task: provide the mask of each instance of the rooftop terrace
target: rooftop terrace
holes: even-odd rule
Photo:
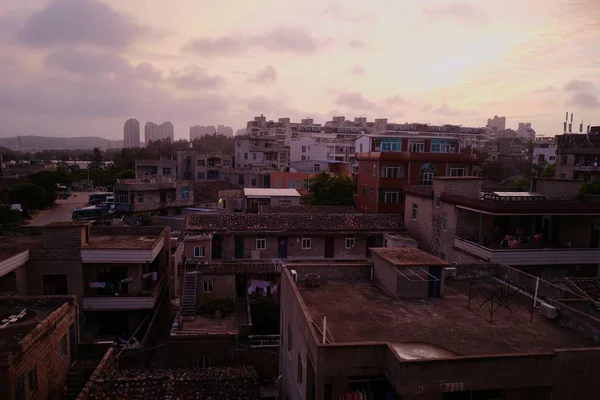
[[[492,323],[467,308],[468,297],[461,288],[446,286],[443,299],[401,301],[390,297],[370,281],[322,280],[319,288],[307,288],[299,282],[297,287],[311,317],[318,323],[326,315],[328,339],[333,343],[370,342],[382,342],[398,344],[418,344],[430,348],[440,357],[550,352],[554,349],[567,348],[593,347],[598,345],[581,335],[541,316],[537,312],[533,312],[533,322],[519,314],[502,307],[495,312]],[[468,285],[468,280],[461,283]]]
[[[92,249],[153,249],[161,236],[159,235],[120,234],[111,235],[103,234],[98,234],[96,235],[91,235],[89,244],[85,247]]]

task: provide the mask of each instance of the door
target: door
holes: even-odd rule
[[[236,297],[245,298],[247,293],[247,284],[246,277],[243,275],[236,275]]]
[[[237,259],[243,259],[244,257],[244,237],[240,235],[235,235],[234,238],[234,245],[235,249],[234,258]]]
[[[334,256],[334,238],[332,237],[326,237],[325,240],[325,258],[333,258]]]
[[[377,237],[375,236],[367,236],[366,245],[366,252],[365,256],[368,257],[372,256],[371,255],[371,253],[370,248],[375,247],[376,247],[377,239]]]
[[[278,258],[283,259],[287,258],[288,242],[288,238],[286,237],[280,236],[278,239]]]
[[[212,239],[211,246],[211,259],[222,259],[222,239],[220,235],[214,235]]]
[[[442,267],[438,266],[432,267],[429,267],[429,273],[434,277],[428,277],[431,279],[428,283],[428,291],[427,298],[441,298],[441,283]],[[435,277],[436,279],[432,278]]]
[[[69,334],[70,356],[70,360],[72,364],[77,358],[77,351],[78,347],[77,342],[76,328],[75,323],[74,323],[70,325],[69,330]]]

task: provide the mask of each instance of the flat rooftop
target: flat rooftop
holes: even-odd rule
[[[531,323],[528,311],[526,317],[511,313],[507,308],[500,308],[494,315],[492,324],[484,319],[485,311],[475,306],[479,315],[467,308],[468,296],[456,289],[446,285],[443,299],[399,301],[390,297],[369,280],[322,280],[319,288],[306,288],[303,283],[296,284],[311,317],[319,324],[326,315],[328,335],[332,343],[357,342],[383,342],[397,344],[417,343],[436,349],[437,353],[465,356],[550,352],[554,349],[594,347],[599,345],[577,333],[541,316],[535,311]]]
[[[446,262],[430,254],[416,248],[401,248],[397,247],[391,248],[386,247],[382,248],[369,248],[372,252],[380,256],[393,265],[401,267],[404,266],[424,266],[443,265],[447,265]]]
[[[42,245],[42,241],[41,237],[29,236],[0,236],[0,262],[4,261],[16,255],[32,248],[39,247]]]
[[[25,305],[12,305],[4,304],[0,306],[0,354],[10,352],[15,353],[18,349],[18,343],[28,334],[41,322],[60,307],[63,304],[35,306]],[[26,310],[23,316],[14,322],[11,322],[2,329],[9,317],[21,314],[25,310]]]
[[[161,237],[161,235],[151,235],[129,234],[92,234],[89,243],[86,247],[88,249],[153,249]]]

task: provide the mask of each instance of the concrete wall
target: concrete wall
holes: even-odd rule
[[[185,240],[183,244],[184,246],[184,255],[186,259],[193,260],[197,262],[201,262],[212,263],[212,258],[211,251],[212,251],[210,238],[205,239],[197,240]],[[194,248],[195,246],[205,247],[205,257],[194,257]]]
[[[197,287],[196,306],[197,308],[213,300],[224,300],[228,299],[235,300],[235,275],[198,275],[197,277]],[[212,281],[212,292],[204,292],[204,281]]]
[[[374,278],[387,290],[390,295],[395,295],[397,291],[397,277],[398,273],[394,270],[392,265],[386,260],[382,257],[377,254],[373,253],[372,255],[372,259],[374,271]]]
[[[37,391],[33,397],[26,398],[44,399],[51,398],[54,393],[59,393],[63,387],[70,364],[70,348],[69,327],[78,322],[77,308],[73,298],[61,297],[57,296],[45,299],[34,300],[30,306],[36,304],[41,305],[45,302],[61,303],[64,298],[64,304],[42,321],[20,341],[17,352],[6,358],[4,356],[0,357],[0,379],[9,377],[10,382],[0,380],[0,398],[10,400],[15,399],[15,380],[20,376],[24,376],[25,392],[29,394],[28,373],[35,367],[37,372]],[[61,356],[61,340],[65,336],[67,341],[67,356]],[[8,300],[0,300],[1,303]],[[8,374],[2,373],[8,370]]]
[[[442,177],[434,179],[433,190],[435,195],[439,197],[443,193],[463,196],[478,199],[481,191],[482,178],[472,177],[448,178]]]
[[[576,200],[580,189],[584,182],[583,181],[566,179],[542,178],[534,178],[532,182],[532,191],[539,193],[545,196],[547,200]]]

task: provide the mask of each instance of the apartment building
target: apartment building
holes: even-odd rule
[[[549,280],[561,279],[566,276],[597,276],[600,265],[600,202],[579,200],[578,192],[582,182],[562,179],[534,179],[530,192],[482,192],[481,179],[474,177],[437,177],[431,188],[405,187],[405,223],[412,236],[419,241],[420,248],[448,261],[461,263],[488,262],[510,265]]]
[[[207,215],[191,214],[186,217],[186,232],[191,235],[204,234],[211,234],[210,245],[204,244],[204,249],[199,251],[205,255],[206,264],[231,260],[245,260],[300,259],[304,260],[343,259],[363,259],[368,253],[368,248],[383,244],[383,235],[390,233],[401,233],[405,231],[401,216],[390,214],[384,215],[362,214],[329,214],[313,215],[304,213],[298,214],[213,214]]]
[[[427,138],[409,139],[389,136],[381,137],[373,137],[365,136],[357,141],[357,149],[361,150],[360,140],[369,139],[361,147],[373,152],[357,153],[356,158],[358,163],[357,184],[357,211],[363,213],[404,213],[404,187],[410,185],[431,186],[436,176],[468,176],[472,174],[473,166],[476,162],[476,156],[468,153],[461,153],[458,139],[445,138],[439,139]]]
[[[145,212],[174,213],[184,207],[189,207],[194,205],[194,193],[192,181],[179,181],[172,177],[163,175],[160,175],[152,178],[136,179],[123,179],[118,181],[114,186],[116,208],[120,211],[131,213]]]
[[[252,135],[238,135],[234,137],[235,145],[235,168],[251,168],[255,166],[262,167],[271,167],[276,169],[280,169],[288,165],[289,159],[289,149],[285,146],[283,141],[274,136],[260,135],[250,134]]]
[[[535,139],[533,145],[533,149],[532,160],[534,164],[542,166],[554,164],[556,163],[556,154],[557,146],[556,139],[552,137],[539,137]]]
[[[124,127],[124,148],[140,148],[140,125],[138,119],[130,119],[125,122]]]
[[[191,149],[187,150],[178,151],[177,156],[177,161],[180,180],[192,181],[196,182],[226,180],[231,181],[233,170],[233,155],[215,153],[211,154],[201,154]]]
[[[70,367],[77,357],[79,331],[78,326],[78,311],[77,302],[74,296],[36,296],[0,295],[0,376],[0,398],[7,400],[38,399],[60,398],[63,393]]]
[[[316,274],[300,276],[294,265],[283,267],[279,289],[281,306],[281,340],[280,355],[281,397],[292,399],[311,399],[367,398],[376,400],[399,399],[578,399],[600,390],[596,376],[600,359],[600,349],[593,339],[600,331],[600,325],[596,319],[579,311],[577,304],[589,302],[568,291],[541,280],[509,267],[494,265],[456,265],[456,278],[450,279],[436,274],[445,264],[416,249],[402,249],[402,252],[380,253],[372,269],[362,272],[360,267],[322,269]],[[534,292],[545,311],[541,313],[533,307]]]
[[[600,180],[600,127],[592,127],[589,134],[565,134],[556,136],[557,143],[556,154],[556,178],[574,179],[588,181],[596,181]]]
[[[155,178],[161,176],[174,179],[177,179],[178,175],[178,165],[177,161],[162,156],[159,160],[135,160],[135,169],[136,179],[142,179]]]

